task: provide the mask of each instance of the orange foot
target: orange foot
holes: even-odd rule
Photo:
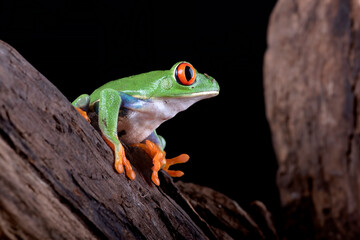
[[[86,121],[90,122],[90,120],[86,112],[79,108],[75,107],[75,108],[86,120]]]
[[[115,159],[114,167],[118,173],[123,173],[125,166],[125,171],[128,178],[132,180],[136,179],[136,175],[132,168],[130,163],[128,159],[126,157],[124,148],[120,142],[118,149],[118,151],[115,151],[114,144],[103,135],[102,136],[103,138],[109,147],[114,151]]]
[[[163,166],[163,170],[167,172],[170,176],[175,177],[180,177],[184,175],[185,174],[181,171],[177,170],[168,170],[169,167],[176,164],[181,163],[186,163],[189,159],[190,158],[189,155],[185,154],[182,154],[174,158],[170,159],[166,159],[166,163],[164,167]]]
[[[188,161],[190,157],[186,154],[182,154],[177,157],[170,159],[165,159],[166,153],[162,151],[160,147],[154,143],[148,140],[146,140],[145,144],[141,143],[135,144],[132,146],[138,147],[144,150],[153,160],[152,177],[151,177],[154,184],[158,186],[160,185],[160,181],[158,177],[158,172],[160,169],[162,165],[164,167],[163,168],[170,176],[175,177],[180,177],[184,175],[185,174],[181,171],[168,170],[168,168],[172,165],[179,163],[184,163]]]

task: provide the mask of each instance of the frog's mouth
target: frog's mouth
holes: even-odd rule
[[[150,97],[146,98],[142,96],[134,95],[133,97],[141,99],[168,99],[172,98],[179,99],[187,99],[192,98],[200,100],[217,96],[219,93],[219,91],[213,90],[211,91],[206,91],[202,92],[190,93],[182,95],[176,95],[161,97]]]
[[[184,97],[182,98],[193,97],[201,97],[203,96],[204,98],[208,98],[216,96],[219,94],[219,91],[207,91],[205,92],[201,92],[193,93],[186,95],[184,95],[178,98]]]

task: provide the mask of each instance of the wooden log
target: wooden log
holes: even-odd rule
[[[113,167],[113,154],[96,130],[79,116],[66,98],[49,82],[15,51],[3,43],[0,49],[0,115],[2,170],[0,200],[2,208],[1,221],[2,234],[9,238],[16,237],[47,239],[52,239],[56,236],[65,239],[106,238],[115,239],[170,239],[174,238],[191,239],[201,239],[216,238],[204,223],[203,229],[196,225],[189,215],[170,198],[166,194],[166,180],[162,184],[162,188],[157,188],[148,181],[149,176],[145,177],[136,169],[137,181],[129,181],[124,174],[115,174]],[[137,159],[150,160],[139,150],[134,149],[129,156],[135,167],[139,164]]]
[[[328,1],[316,0],[307,1],[299,0],[290,1],[279,0],[271,16],[268,32],[268,47],[265,58],[264,69],[264,84],[267,114],[272,133],[273,142],[279,165],[277,180],[284,212],[285,234],[286,239],[360,239],[360,123],[359,119],[360,111],[360,86],[359,82],[360,56],[360,1],[350,0],[332,0]]]
[[[167,174],[161,171],[159,175],[161,184],[158,188],[150,181],[152,161],[143,151],[137,148],[126,147],[126,153],[138,177],[132,182],[123,174],[118,174],[113,168],[113,153],[103,140],[97,130],[80,116],[65,97],[43,76],[37,71],[9,45],[0,41],[0,221],[0,239],[226,239],[224,232],[214,232],[212,227],[194,209],[187,199],[181,193]],[[253,228],[243,230],[249,232],[262,230]]]
[[[253,207],[255,213],[251,215],[243,209],[234,201],[223,194],[217,192],[210,188],[201,186],[191,183],[178,182],[177,185],[186,198],[191,204],[200,216],[205,219],[217,236],[221,236],[222,239],[265,239],[269,240],[274,239],[278,239],[277,232],[273,225],[272,214],[268,211],[263,203],[257,201],[253,204],[261,207]],[[253,221],[255,216],[257,221]]]

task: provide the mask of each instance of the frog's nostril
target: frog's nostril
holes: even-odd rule
[[[208,74],[204,73],[204,74],[209,80],[210,76]]]

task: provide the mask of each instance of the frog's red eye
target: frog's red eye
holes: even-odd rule
[[[192,85],[195,81],[196,77],[196,73],[195,70],[191,64],[187,63],[182,63],[180,64],[179,64],[175,71],[175,77],[178,82],[183,85],[188,85],[186,86]]]

